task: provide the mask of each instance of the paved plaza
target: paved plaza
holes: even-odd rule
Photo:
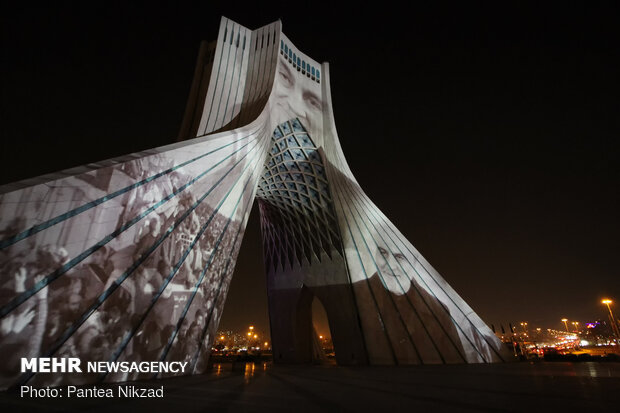
[[[143,411],[156,412],[279,411],[457,411],[584,411],[618,411],[620,400],[620,363],[610,362],[546,362],[522,363],[483,365],[443,365],[400,367],[275,366],[269,363],[225,364],[216,364],[208,374],[155,381],[129,383],[139,388],[158,388],[164,385],[164,397],[151,399],[107,398],[94,399],[40,398],[21,398],[16,394],[1,392],[0,403],[1,411],[52,411],[135,412]],[[116,391],[117,386],[109,386]]]

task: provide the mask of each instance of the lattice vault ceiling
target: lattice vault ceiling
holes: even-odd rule
[[[257,192],[262,213],[269,218],[262,221],[266,267],[281,267],[309,264],[314,260],[320,261],[322,251],[331,258],[334,250],[342,255],[342,244],[324,165],[319,150],[298,119],[293,119],[279,125],[274,131],[272,137],[272,146]]]

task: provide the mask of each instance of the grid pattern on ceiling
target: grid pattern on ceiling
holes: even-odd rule
[[[332,258],[333,249],[342,256],[342,243],[339,233],[336,216],[323,162],[317,147],[298,119],[293,119],[279,125],[274,131],[272,137],[272,145],[257,192],[261,214],[261,222],[264,241],[264,252],[267,269],[292,266],[297,262],[301,266],[304,260],[309,264],[316,260],[320,261],[322,251]]]

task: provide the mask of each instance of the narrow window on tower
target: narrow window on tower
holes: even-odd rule
[[[223,41],[223,43],[225,43],[227,36],[227,28],[225,28],[224,36]]]

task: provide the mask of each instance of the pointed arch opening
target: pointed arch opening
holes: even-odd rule
[[[311,306],[311,311],[313,330],[313,363],[330,364],[335,364],[335,349],[333,344],[330,325],[326,309],[320,299],[316,296],[314,296]]]
[[[332,343],[331,330],[326,309],[321,301],[305,284],[301,289],[298,301],[296,319],[295,344],[298,361],[304,363],[309,363],[322,364],[335,363],[335,356],[334,347]]]

